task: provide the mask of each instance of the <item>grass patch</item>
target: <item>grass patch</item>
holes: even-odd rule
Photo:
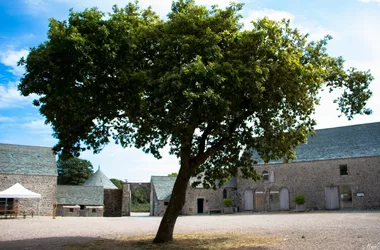
[[[174,249],[247,249],[269,249],[275,246],[280,242],[280,238],[273,237],[252,235],[234,234],[176,234],[172,242],[161,244],[152,244],[152,241],[155,235],[151,235],[128,237],[122,237],[114,239],[103,239],[85,243],[66,245],[65,248],[71,250],[85,250],[110,249],[114,250],[129,249],[137,250],[154,249],[163,249],[167,250]]]
[[[131,212],[150,212],[150,203],[144,203],[140,204],[132,204],[131,207]]]

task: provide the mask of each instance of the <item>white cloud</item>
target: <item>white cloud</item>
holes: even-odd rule
[[[0,116],[0,122],[10,122],[14,121],[14,118],[10,117],[2,116]]]
[[[29,51],[25,49],[20,49],[22,50],[11,50],[1,51],[0,54],[0,62],[6,66],[10,67],[10,71],[13,75],[17,76],[21,76],[25,71],[24,67],[18,66],[17,67],[17,63],[21,58],[22,57],[26,57],[29,52]]]
[[[281,11],[272,9],[263,9],[261,10],[254,10],[250,11],[246,17],[242,19],[243,24],[245,29],[249,29],[253,27],[251,23],[253,21],[266,17],[272,20],[279,21],[280,21],[285,18],[286,19],[290,19],[291,21],[295,19],[294,15],[289,12],[285,11]]]
[[[145,154],[142,150],[134,148],[123,148],[119,145],[110,142],[103,150],[100,154],[95,155],[90,151],[86,151],[81,154],[80,158],[89,160],[93,165],[95,171],[100,166],[102,171],[110,178],[124,179],[128,179],[128,181],[137,182],[145,182],[149,181],[151,176],[154,175],[164,176],[174,172],[178,172],[179,166],[178,158],[168,153],[168,147],[161,151],[163,158],[158,160],[149,154]]]
[[[36,99],[37,96],[33,94],[27,97],[22,96],[18,90],[17,89],[17,83],[13,82],[9,82],[8,84],[0,84],[0,108],[12,108],[17,107],[19,108],[27,105],[31,105],[33,99]]]
[[[380,3],[380,0],[359,0],[359,2],[368,3],[374,2],[375,3]]]
[[[27,123],[23,124],[23,127],[29,130],[28,132],[32,134],[47,134],[51,135],[53,132],[52,133],[52,128],[48,125],[45,124],[43,119],[39,119],[41,120],[34,120]]]

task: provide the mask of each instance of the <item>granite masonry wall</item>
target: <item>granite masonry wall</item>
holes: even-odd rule
[[[56,201],[57,197],[56,195],[57,181],[57,177],[53,176],[33,175],[21,175],[7,174],[9,175],[0,174],[0,191],[4,190],[12,186],[17,183],[19,183],[26,188],[36,193],[41,194],[41,199],[22,199],[17,199],[18,209],[20,211],[27,211],[28,214],[33,211],[35,214],[39,215],[48,216],[52,215],[53,209],[53,205]]]
[[[131,193],[130,184],[128,183],[124,183],[122,193],[122,216],[130,216],[131,210]]]
[[[122,215],[122,208],[123,190],[119,189],[104,189],[104,217],[121,217]]]
[[[245,192],[263,192],[264,196],[264,210],[271,210],[271,201],[270,190],[278,191],[282,188],[287,188],[289,191],[289,201],[290,209],[295,209],[294,197],[299,194],[303,194],[305,197],[307,209],[326,209],[326,205],[325,188],[335,187],[338,189],[339,208],[345,208],[347,203],[343,202],[345,194],[343,189],[348,188],[348,193],[352,198],[352,202],[348,203],[355,209],[380,208],[380,156],[374,156],[372,157],[363,157],[343,159],[323,160],[285,164],[270,164],[256,165],[255,169],[260,172],[267,171],[272,176],[267,180],[262,180],[258,182],[254,182],[246,179],[238,178],[237,185],[238,190],[237,196],[242,212],[245,208]],[[341,175],[341,167],[347,166],[347,175]],[[256,203],[254,197],[252,202]]]

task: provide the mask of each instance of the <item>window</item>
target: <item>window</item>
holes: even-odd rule
[[[167,206],[169,202],[164,202],[164,205]]]
[[[263,180],[265,181],[269,180],[269,175],[268,171],[263,171],[262,174]]]
[[[226,199],[227,197],[227,190],[225,189],[223,189],[223,199]]]
[[[74,208],[69,208],[69,212],[74,212]]]
[[[92,213],[96,213],[96,209],[94,207],[92,210]]]
[[[347,165],[340,165],[340,173],[341,177],[343,175],[348,175],[348,170]]]

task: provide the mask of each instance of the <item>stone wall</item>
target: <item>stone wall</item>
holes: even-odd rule
[[[254,193],[256,190],[263,191],[265,196],[265,210],[270,209],[270,198],[269,193],[271,189],[279,190],[286,187],[289,191],[290,209],[295,208],[294,197],[299,194],[305,195],[306,205],[309,209],[326,209],[325,190],[326,187],[337,187],[339,191],[339,197],[341,197],[341,186],[349,186],[352,194],[352,204],[353,208],[357,209],[376,208],[380,207],[380,156],[363,157],[343,159],[325,160],[292,163],[288,164],[276,164],[256,165],[255,169],[260,172],[265,170],[274,174],[274,180],[260,181],[256,183],[251,180],[239,178],[237,183],[238,191],[238,199],[240,204],[241,210],[244,210],[245,200],[244,194],[245,190],[252,190]],[[347,165],[348,171],[348,175],[340,175],[340,165]],[[357,193],[364,193],[362,197],[357,196]]]
[[[130,216],[131,208],[131,195],[130,184],[128,183],[124,183],[122,193],[122,216]]]
[[[122,208],[123,190],[119,189],[104,189],[104,217],[121,217],[122,215]]]
[[[132,195],[135,191],[140,190],[144,192],[145,194],[146,192],[147,197],[150,197],[150,191],[151,187],[150,183],[138,183],[128,182],[128,183],[130,186],[131,193]]]
[[[56,201],[57,176],[27,175],[17,175],[7,174],[9,175],[0,174],[0,192],[12,186],[17,183],[19,183],[26,188],[36,193],[41,194],[41,198],[38,203],[38,199],[18,199],[18,207],[19,211],[27,211],[28,214],[33,210],[35,214],[40,215],[47,216],[51,216],[53,211],[53,205]]]

